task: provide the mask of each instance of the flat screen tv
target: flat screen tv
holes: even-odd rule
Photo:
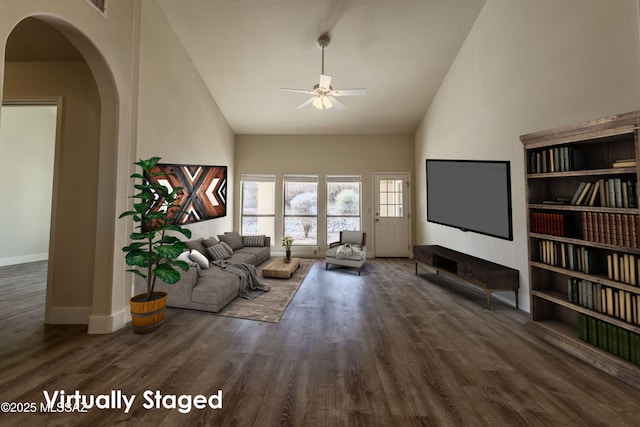
[[[427,203],[427,220],[430,222],[508,240],[513,240],[510,172],[510,161],[443,160],[426,159]]]

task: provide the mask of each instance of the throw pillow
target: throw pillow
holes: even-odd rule
[[[240,249],[244,247],[241,236],[236,232],[229,232],[222,235],[217,236],[220,241],[226,243],[234,250]]]
[[[211,236],[207,238],[205,238],[204,237],[202,241],[205,247],[206,248],[207,248],[219,243],[219,241],[215,236]]]
[[[182,252],[177,258],[176,256],[176,260],[187,262],[188,264],[192,264],[193,262],[190,258],[190,250],[189,250]]]
[[[231,257],[231,255],[227,249],[222,242],[211,246],[207,248],[207,252],[211,259],[215,261],[225,260]]]
[[[202,253],[204,252],[206,248],[204,244],[203,243],[203,239],[201,238],[200,238],[184,242],[190,250],[194,249]]]
[[[242,236],[243,245],[246,247],[264,247],[265,235],[245,235],[247,236]]]
[[[209,267],[209,261],[203,254],[198,251],[194,249],[195,250],[191,250],[190,257],[191,260],[196,263],[203,269],[208,269]]]
[[[226,251],[229,255],[230,258],[232,256],[234,252],[232,248],[227,244],[224,242],[220,242],[220,244]]]

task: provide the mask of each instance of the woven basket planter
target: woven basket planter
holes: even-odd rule
[[[133,331],[139,334],[144,334],[152,332],[160,327],[164,318],[167,296],[167,292],[154,292],[150,301],[146,301],[147,293],[136,295],[130,299],[130,303]]]

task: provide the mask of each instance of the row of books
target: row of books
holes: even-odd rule
[[[594,296],[597,295],[597,287],[595,283],[584,279],[568,278],[568,301],[593,310],[600,311]]]
[[[567,243],[544,240],[538,241],[539,251],[539,260],[546,264],[576,271],[580,271],[589,274],[594,274],[598,272],[598,257],[596,251],[592,249]]]
[[[602,179],[595,181],[584,181],[580,183],[570,203],[571,205],[584,206],[594,206],[624,208],[637,208],[637,188],[636,181],[619,178],[613,178],[608,180]]]
[[[582,212],[582,236],[584,240],[600,243],[638,248],[639,246],[639,239],[637,233],[640,229],[639,216],[630,214],[622,214],[587,212]]]
[[[573,278],[568,278],[568,300],[570,302],[624,321],[630,324],[640,325],[640,309],[639,304],[640,295],[624,290],[603,285],[599,285],[589,280]]]
[[[552,148],[536,151],[530,153],[529,164],[530,173],[537,173],[558,172],[584,169],[586,164],[584,151],[578,148],[565,146]]]
[[[640,272],[640,259],[634,255],[630,254],[622,254],[614,253],[607,255],[607,277],[612,280],[635,286],[638,286],[638,280]]]
[[[603,350],[629,361],[640,366],[640,335],[584,314],[580,314],[578,320],[580,339]]]
[[[572,217],[559,213],[535,212],[531,212],[531,232],[560,236],[571,236],[573,229]]]

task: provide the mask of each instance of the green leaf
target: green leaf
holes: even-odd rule
[[[140,249],[146,246],[148,244],[145,242],[134,242],[127,246],[122,248],[123,251],[127,252],[135,250]]]
[[[190,267],[188,262],[183,261],[175,260],[177,261],[173,261],[172,264],[180,268],[185,271],[188,271]]]
[[[168,235],[166,235],[159,240],[153,243],[158,244],[172,244],[180,241],[179,240],[177,237]]]
[[[160,246],[155,248],[156,252],[164,257],[169,259],[173,259],[180,255],[184,250],[186,246],[183,242],[179,244]]]
[[[160,265],[152,271],[156,274],[156,276],[164,282],[168,284],[173,284],[179,281],[181,276],[179,272],[169,265],[165,263]]]
[[[125,259],[127,265],[133,266],[146,267],[153,262],[155,257],[151,254],[145,251],[137,250],[133,250],[126,254]]]
[[[120,214],[119,219],[128,216],[137,215],[138,213],[139,212],[131,211],[127,211]]]
[[[141,159],[137,162],[135,162],[135,164],[141,167],[145,172],[149,172],[158,162],[161,158],[159,157],[152,157],[146,160],[142,159]]]

